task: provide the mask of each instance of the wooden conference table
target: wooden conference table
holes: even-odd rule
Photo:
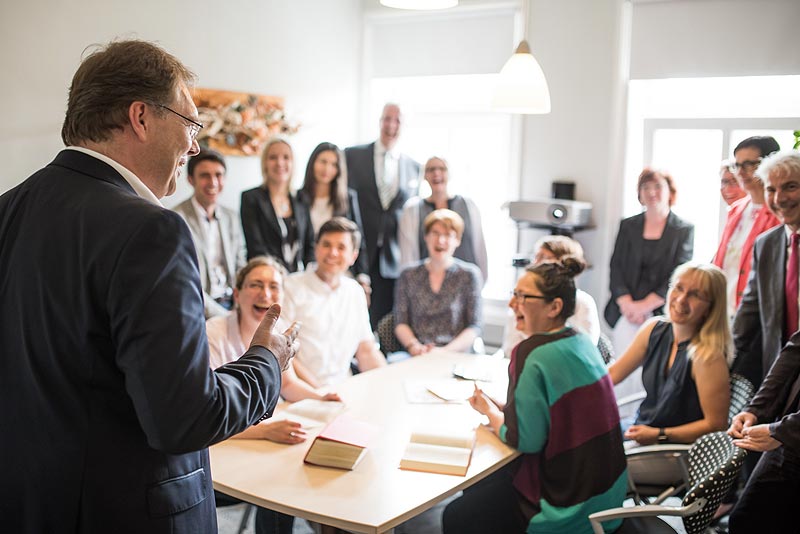
[[[494,393],[506,391],[508,359],[453,353],[437,350],[426,355],[354,376],[335,388],[346,404],[348,416],[369,422],[379,427],[379,433],[371,442],[366,455],[353,471],[348,471],[307,465],[302,462],[306,452],[320,428],[310,429],[307,441],[297,445],[284,445],[262,440],[231,439],[210,448],[214,488],[224,493],[254,504],[313,521],[360,533],[383,533],[434,506],[438,502],[475,483],[515,459],[519,455],[484,427],[478,428],[472,460],[466,477],[400,470],[398,465],[413,429],[425,422],[446,425],[476,425],[486,420],[466,403],[410,403],[406,391],[409,386],[451,377],[454,364],[479,364],[491,370],[492,383],[486,387]]]

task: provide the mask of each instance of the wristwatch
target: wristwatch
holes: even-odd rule
[[[669,439],[663,427],[659,429],[658,440],[659,443],[666,443],[670,440]]]

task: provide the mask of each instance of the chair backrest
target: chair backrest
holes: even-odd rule
[[[746,455],[746,451],[733,445],[731,438],[724,432],[715,432],[703,436],[694,443],[688,454],[689,478],[692,486],[684,497],[682,504],[686,506],[698,501],[705,502],[696,513],[682,518],[687,534],[702,533],[709,525],[717,508],[736,480]]]
[[[403,350],[403,348],[395,336],[394,331],[395,325],[394,314],[393,312],[389,312],[378,322],[376,330],[378,336],[378,340],[382,352],[386,354]]]
[[[615,358],[615,353],[611,341],[608,336],[601,332],[597,343],[597,347],[606,365],[610,364]]]
[[[752,383],[746,378],[738,374],[732,374],[730,378],[730,404],[728,418],[728,423],[730,424],[734,416],[741,412],[747,406],[754,395],[755,389]]]

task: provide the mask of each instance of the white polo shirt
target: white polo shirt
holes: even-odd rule
[[[312,266],[309,270],[292,274],[286,279],[284,288],[285,292],[282,316],[289,321],[298,321],[302,323],[298,335],[300,348],[296,357],[315,377],[323,385],[335,384],[350,376],[350,363],[360,343],[374,340],[369,321],[367,303],[364,291],[355,280],[342,276],[338,287],[334,290],[317,276]]]

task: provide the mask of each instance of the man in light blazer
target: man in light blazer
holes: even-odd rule
[[[349,178],[349,186],[357,191],[363,227],[372,293],[370,300],[370,320],[373,331],[382,317],[392,311],[394,299],[394,284],[400,273],[400,251],[398,239],[398,225],[403,206],[416,189],[421,165],[406,155],[398,153],[395,148],[400,132],[402,116],[399,105],[387,102],[383,109],[380,120],[380,138],[373,143],[346,148],[345,153]]]
[[[232,308],[236,273],[246,263],[246,249],[238,213],[217,203],[217,199],[223,191],[226,177],[226,165],[222,155],[215,151],[206,149],[190,159],[187,168],[187,178],[194,191],[193,196],[173,208],[186,222],[190,229],[197,253],[201,281],[203,289],[204,307],[206,318],[224,314]]]
[[[71,83],[62,137],[66,146],[51,163],[0,197],[0,427],[0,531],[16,533],[213,534],[217,529],[208,447],[270,416],[279,398],[282,369],[286,369],[296,349],[293,330],[282,336],[271,332],[281,308],[271,306],[245,354],[238,360],[211,371],[196,256],[190,233],[181,217],[161,205],[159,199],[175,191],[180,166],[199,151],[195,137],[202,126],[188,87],[195,77],[179,60],[159,47],[143,41],[115,41],[85,56]]]
[[[755,241],[751,271],[747,286],[734,319],[733,332],[735,355],[732,370],[748,378],[757,388],[777,357],[783,345],[798,328],[796,324],[786,329],[786,311],[785,285],[787,269],[787,250],[790,237],[800,229],[800,151],[782,151],[773,154],[762,161],[757,172],[765,184],[767,204],[782,224],[762,234]]]

